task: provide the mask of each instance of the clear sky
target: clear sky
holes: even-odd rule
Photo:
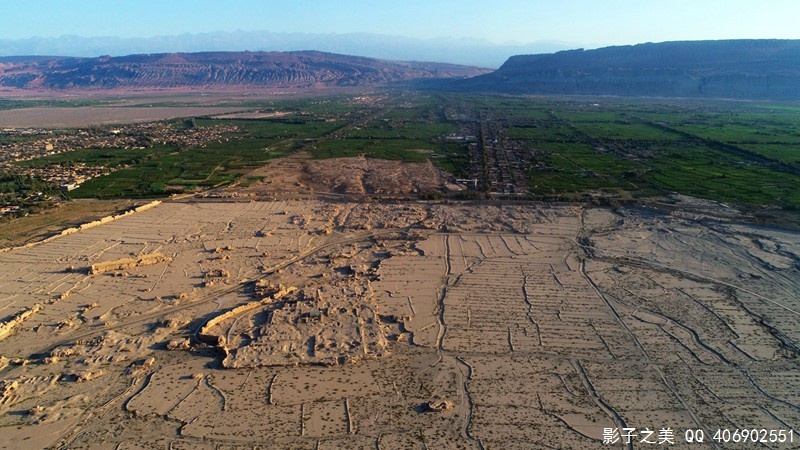
[[[423,38],[450,37],[458,38],[471,37],[485,39],[495,43],[527,43],[546,40],[573,42],[589,48],[598,46],[681,40],[748,38],[800,38],[800,0],[510,0],[494,2],[486,0],[204,0],[53,0],[3,1],[0,17],[0,39],[20,39],[32,37],[55,37],[64,35],[138,37],[219,31],[260,31],[318,33],[343,33],[364,32]]]

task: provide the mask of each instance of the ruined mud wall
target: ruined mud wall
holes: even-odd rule
[[[12,334],[14,329],[21,324],[31,316],[37,313],[41,308],[41,304],[36,303],[32,308],[21,311],[15,314],[7,320],[0,323],[0,340]]]
[[[213,328],[227,320],[235,317],[262,306],[270,304],[280,300],[287,295],[296,292],[298,288],[290,286],[286,288],[282,288],[272,296],[261,300],[248,303],[234,308],[218,316],[211,319],[202,327],[197,335],[197,339],[202,342],[217,346],[224,348],[226,343],[223,334],[215,334],[212,332]]]
[[[78,227],[69,228],[62,231],[60,234],[40,242],[46,242],[60,236],[64,236],[95,227],[118,219],[124,217],[153,208],[161,203],[161,201],[154,201],[127,211],[121,214],[108,216],[102,218],[94,221],[82,224]]]
[[[158,252],[146,254],[136,259],[130,258],[125,258],[117,260],[104,262],[90,265],[86,268],[86,272],[90,275],[100,274],[102,273],[121,270],[129,270],[138,267],[152,265],[167,261],[171,261],[172,259]]]
[[[18,249],[30,248],[34,246],[52,241],[60,237],[76,233],[77,232],[86,230],[130,215],[150,209],[162,203],[158,200],[134,208],[117,215],[106,216],[100,219],[90,222],[82,224],[77,227],[73,227],[62,230],[59,234],[46,238],[40,241],[31,242],[21,246],[2,248],[0,251],[5,252]]]

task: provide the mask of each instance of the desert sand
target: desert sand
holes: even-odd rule
[[[145,448],[434,449],[626,448],[602,444],[603,428],[674,429],[676,447],[690,447],[682,441],[685,429],[747,428],[790,429],[800,424],[800,373],[797,356],[800,337],[800,234],[755,226],[733,217],[701,215],[693,211],[622,208],[614,210],[528,204],[319,201],[186,201],[169,202],[38,244],[0,253],[0,393],[0,448]],[[758,444],[739,444],[738,448],[760,448]]]
[[[445,185],[454,183],[455,177],[438,169],[430,162],[405,162],[363,157],[336,158],[334,163],[326,159],[313,159],[309,152],[299,151],[288,157],[276,159],[251,173],[250,177],[260,177],[265,179],[246,187],[236,186],[221,191],[242,198],[293,198],[322,194],[336,197],[362,200],[375,196],[384,197],[401,196],[406,198],[422,193],[440,192]]]

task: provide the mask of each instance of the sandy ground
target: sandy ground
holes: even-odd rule
[[[676,447],[694,447],[682,442],[685,429],[748,428],[787,429],[800,426],[800,348],[800,240],[797,233],[746,225],[735,220],[699,218],[676,211],[587,209],[530,205],[324,202],[299,200],[264,202],[173,202],[29,248],[0,253],[0,448],[289,448],[293,449],[396,448],[530,449],[535,448],[626,448],[602,444],[603,428],[674,429]],[[100,274],[91,267],[118,267]],[[757,444],[740,444],[735,448],[762,448]]]
[[[453,176],[439,170],[430,161],[413,163],[362,157],[339,158],[316,160],[308,152],[298,152],[289,157],[277,159],[248,175],[252,177],[263,177],[263,181],[256,182],[246,188],[233,187],[237,195],[259,197],[310,195],[317,193],[360,197],[367,195],[403,195],[423,193],[441,192],[446,183],[452,182]]]
[[[105,124],[126,124],[140,122],[147,122],[182,117],[192,117],[237,112],[247,108],[237,107],[210,107],[206,106],[168,107],[128,106],[88,106],[71,108],[51,107],[43,107],[6,110],[0,110],[0,127],[7,128],[61,128],[82,127]]]

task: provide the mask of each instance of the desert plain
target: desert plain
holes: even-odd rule
[[[240,195],[156,201],[133,212],[0,253],[0,448],[339,449],[429,449],[648,448],[660,445],[634,442],[603,443],[605,429],[672,430],[676,448],[697,447],[684,439],[686,430],[705,430],[707,448],[728,448],[709,439],[715,429],[794,429],[800,421],[800,373],[795,342],[800,338],[800,239],[796,231],[754,225],[723,204],[678,196],[674,204],[604,208],[522,201],[423,201],[343,197],[293,198],[256,194],[266,183]],[[799,448],[796,443],[766,444],[774,448]],[[362,171],[363,159],[342,162]],[[765,448],[750,441],[735,448]]]

